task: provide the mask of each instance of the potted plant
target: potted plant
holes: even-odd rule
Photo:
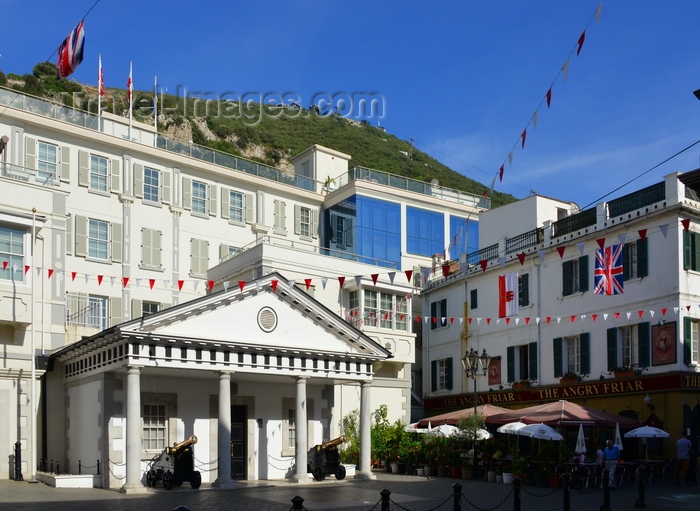
[[[517,477],[524,481],[528,473],[528,467],[529,461],[527,457],[518,454],[514,457],[512,465],[513,465],[513,469],[514,477]]]
[[[501,468],[499,466],[495,471],[495,479],[496,483],[503,483],[503,472]]]
[[[565,384],[576,383],[581,381],[581,377],[577,374],[573,372],[565,372],[560,378],[560,382],[561,384]]]
[[[529,380],[519,380],[521,381],[514,382],[511,384],[511,388],[514,389],[522,389],[527,388],[531,385],[530,384]]]
[[[632,377],[636,375],[636,371],[632,368],[628,366],[620,366],[613,369],[614,374],[615,378],[621,378]]]

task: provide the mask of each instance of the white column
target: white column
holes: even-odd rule
[[[221,488],[232,488],[236,486],[231,477],[231,372],[221,372],[219,379],[218,423],[217,433],[218,433],[217,449],[218,465],[217,478],[213,486]]]
[[[306,383],[307,377],[296,377],[296,384],[295,437],[295,474],[292,476],[292,480],[298,482],[308,482],[310,479],[307,472],[308,456],[307,425],[307,404]]]
[[[360,410],[360,461],[359,470],[355,475],[355,479],[376,479],[376,477],[371,471],[371,444],[370,405],[370,392],[371,382],[365,381],[361,383]]]
[[[120,491],[127,493],[143,493],[147,491],[146,487],[142,484],[141,462],[142,442],[142,425],[140,395],[140,366],[128,366],[127,370],[126,419],[126,476],[125,483]]]

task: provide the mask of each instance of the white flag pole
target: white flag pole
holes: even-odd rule
[[[133,88],[132,67],[132,63],[130,60],[130,71],[128,84],[129,92],[128,90],[129,106],[129,141],[133,137],[131,136],[132,130],[132,116],[133,108],[132,110],[133,100]]]

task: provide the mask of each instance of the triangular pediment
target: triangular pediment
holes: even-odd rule
[[[354,327],[343,320],[312,297],[288,283],[279,274],[271,274],[252,283],[248,283],[243,290],[238,287],[223,291],[120,325],[119,329],[124,334],[176,339],[235,347],[246,346],[260,349],[267,352],[294,352],[334,354],[359,358],[383,359],[391,356],[385,349]]]

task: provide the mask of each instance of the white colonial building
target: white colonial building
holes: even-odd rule
[[[675,439],[688,430],[696,439],[700,433],[700,372],[698,342],[700,323],[700,169],[690,172],[669,174],[659,183],[582,211],[574,204],[535,195],[480,215],[480,250],[464,257],[458,271],[431,282],[423,292],[425,317],[423,341],[423,364],[430,374],[423,380],[427,416],[473,404],[491,403],[516,408],[564,398],[663,427]],[[487,373],[473,380],[465,374],[461,361],[471,348],[481,354],[484,350],[492,357]],[[675,440],[664,444],[657,439],[649,444],[649,453],[674,457]],[[638,446],[631,442],[624,456],[632,458]],[[606,294],[601,279],[610,286],[611,294]],[[597,257],[604,263],[598,270]]]
[[[410,421],[412,407],[419,403],[420,346],[414,331],[415,309],[421,311],[420,288],[437,260],[466,252],[468,231],[476,239],[479,212],[485,208],[481,197],[365,168],[349,168],[350,155],[316,145],[293,158],[293,174],[157,134],[153,127],[104,113],[101,117],[0,88],[0,186],[0,342],[2,346],[0,405],[9,412],[0,416],[0,450],[13,462],[0,465],[0,477],[15,477],[17,465],[29,480],[45,462],[60,466],[61,472],[92,471],[101,463],[101,486],[140,489],[148,461],[166,446],[195,434],[203,481],[225,485],[234,479],[304,477],[297,463],[307,447],[339,436],[341,418],[354,409],[373,410],[387,403],[390,420]],[[279,283],[276,293],[271,287],[272,274]]]

